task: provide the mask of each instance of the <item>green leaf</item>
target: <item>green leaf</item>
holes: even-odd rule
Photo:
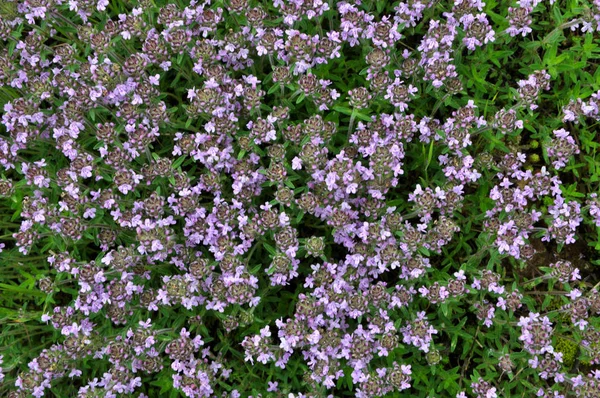
[[[352,115],[353,110],[350,108],[337,105],[333,107],[333,110],[348,115]]]
[[[560,12],[560,8],[559,7],[555,5],[552,10],[554,19],[558,27],[559,26],[563,23],[563,17]]]
[[[265,242],[263,242],[263,246],[271,255],[275,256],[277,254],[277,250],[272,246]]]
[[[449,310],[447,302],[445,302],[440,305],[440,308],[445,317],[448,317],[448,314]]]
[[[280,83],[276,83],[271,86],[272,87],[268,90],[268,94],[271,94],[279,90],[281,86],[281,84]]]
[[[186,159],[188,157],[185,155],[181,155],[177,160],[173,162],[172,167],[172,168],[176,169],[180,167]]]
[[[454,333],[452,333],[452,336],[450,348],[450,352],[454,352],[455,349],[457,345],[458,339],[458,334]]]
[[[0,288],[7,292],[12,292],[22,294],[35,296],[40,297],[46,297],[46,293],[45,293],[35,290],[28,289],[20,286],[6,284],[4,283],[0,283]]]
[[[372,118],[369,116],[365,114],[358,111],[359,110],[354,110],[353,113],[353,115],[359,119],[360,119],[367,122],[372,122]]]

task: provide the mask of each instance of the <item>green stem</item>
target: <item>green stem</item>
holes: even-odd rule
[[[437,100],[436,104],[435,104],[433,109],[429,116],[431,119],[443,103],[449,96],[451,94],[446,93],[441,99]]]

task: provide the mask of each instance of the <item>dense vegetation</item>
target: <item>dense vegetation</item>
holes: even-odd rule
[[[3,0],[0,9],[0,397],[180,397],[600,397],[600,168],[598,127],[600,119],[600,0],[440,1],[208,0],[202,1],[124,0]]]

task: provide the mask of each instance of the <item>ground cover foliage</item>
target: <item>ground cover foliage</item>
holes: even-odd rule
[[[339,1],[306,0],[122,1],[5,0],[0,3],[0,374],[0,396],[17,397],[595,397],[600,397],[600,259],[599,139],[600,101],[599,39],[600,0]]]

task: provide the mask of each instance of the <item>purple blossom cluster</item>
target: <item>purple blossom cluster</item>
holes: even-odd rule
[[[521,328],[521,335],[518,340],[523,341],[525,350],[532,354],[538,354],[551,353],[554,351],[550,339],[552,331],[552,325],[547,316],[542,316],[538,313],[531,313],[526,317],[521,317],[518,324]]]
[[[572,156],[581,153],[573,137],[564,129],[560,129],[553,132],[554,136],[547,149],[548,155],[552,160],[553,166],[557,169],[565,167],[566,163]]]

